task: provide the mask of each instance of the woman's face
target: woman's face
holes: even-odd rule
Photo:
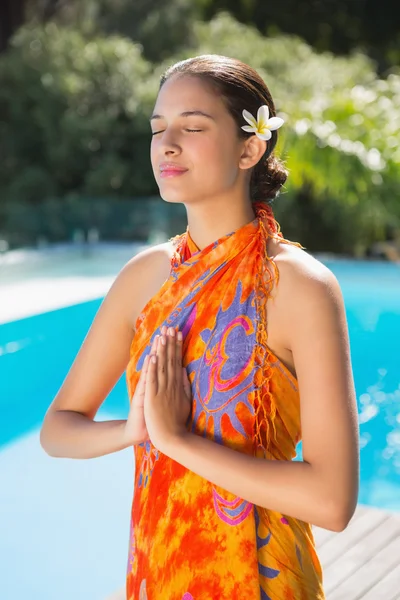
[[[174,76],[165,83],[158,94],[151,121],[152,136],[151,151],[152,168],[163,199],[169,202],[191,203],[205,199],[212,199],[232,191],[238,183],[240,157],[243,150],[243,141],[237,137],[237,125],[220,98],[200,79],[192,76]],[[167,168],[186,169],[179,174]],[[206,115],[189,114],[199,110]]]

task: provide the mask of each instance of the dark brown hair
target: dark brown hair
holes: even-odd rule
[[[270,118],[276,116],[275,106],[269,89],[259,74],[251,67],[237,59],[220,55],[211,54],[198,56],[180,61],[169,67],[161,77],[160,84],[160,89],[166,81],[175,75],[188,75],[202,78],[211,85],[215,92],[221,95],[227,108],[237,124],[239,137],[246,138],[249,134],[242,130],[241,126],[247,124],[242,115],[243,108],[247,110],[256,117],[258,109],[261,105],[268,104]],[[270,204],[279,193],[288,176],[288,172],[281,161],[273,153],[278,137],[277,131],[273,130],[271,139],[267,143],[265,152],[253,169],[250,184],[250,195],[252,202],[262,202]]]

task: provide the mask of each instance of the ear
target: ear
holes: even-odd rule
[[[256,165],[265,152],[266,150],[267,141],[259,139],[255,134],[251,134],[249,138],[245,140],[242,152],[239,159],[239,168],[246,170]]]

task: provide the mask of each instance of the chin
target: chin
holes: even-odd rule
[[[174,204],[181,203],[183,203],[187,201],[187,194],[185,195],[177,191],[161,192],[161,189],[160,191],[160,197],[166,202]]]

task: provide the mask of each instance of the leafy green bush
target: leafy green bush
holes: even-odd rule
[[[161,73],[168,63],[194,55],[212,53],[236,57],[253,66],[265,80],[273,96],[278,114],[285,119],[285,124],[279,132],[280,138],[276,152],[285,160],[290,173],[285,189],[277,200],[275,213],[285,233],[298,238],[309,248],[363,254],[369,244],[384,237],[388,226],[400,228],[400,148],[399,144],[400,124],[400,76],[392,74],[385,80],[377,79],[372,62],[363,54],[355,53],[349,58],[336,57],[330,53],[319,54],[299,38],[283,35],[265,38],[254,28],[239,23],[226,13],[221,13],[209,23],[198,22],[195,27],[196,45],[190,52],[181,52],[157,68]]]
[[[191,47],[178,51],[161,63],[153,65],[143,57],[141,46],[119,36],[106,37],[49,23],[45,26],[25,26],[15,36],[11,50],[0,56],[0,230],[4,231],[21,216],[21,206],[34,205],[57,198],[121,198],[151,196],[158,193],[149,158],[150,130],[148,119],[156,98],[160,73],[173,62],[194,55],[213,53],[237,57],[256,68],[270,88],[279,115],[285,119],[276,151],[285,161],[291,175],[274,207],[285,236],[300,240],[309,250],[328,250],[362,255],[370,244],[385,237],[388,228],[400,230],[400,151],[398,142],[400,127],[400,76],[392,74],[385,81],[376,77],[373,63],[359,52],[348,58],[338,58],[329,53],[318,54],[299,38],[283,35],[265,38],[254,28],[240,24],[226,13],[221,13],[209,23],[195,22],[191,24]],[[63,227],[52,217],[53,231]],[[33,215],[27,229],[34,227],[35,219]]]
[[[58,28],[53,22],[44,27],[26,28],[20,30],[10,51],[0,57],[0,135],[2,141],[0,167],[0,195],[4,202],[18,200],[36,203],[49,196],[63,196],[70,192],[86,195],[141,195],[155,192],[149,156],[149,127],[148,123],[149,103],[155,98],[156,88],[150,78],[151,65],[142,58],[140,47],[125,39],[114,37],[87,40],[77,31]]]

